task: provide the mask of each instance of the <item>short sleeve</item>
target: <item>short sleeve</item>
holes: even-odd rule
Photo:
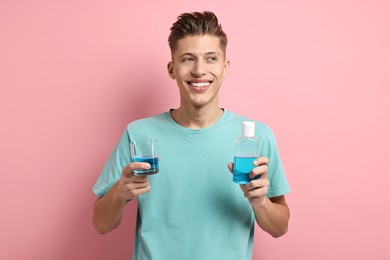
[[[130,163],[130,150],[129,145],[130,141],[129,136],[127,130],[125,130],[115,147],[111,154],[102,171],[96,183],[93,188],[93,192],[99,197],[104,196],[111,187],[117,182],[120,177],[122,172],[122,168]]]
[[[280,196],[290,192],[290,187],[288,183],[278,150],[276,139],[273,132],[268,126],[264,126],[262,133],[260,135],[260,146],[261,146],[260,150],[261,156],[265,156],[269,158],[268,171],[268,178],[270,182],[268,193],[268,197],[272,198],[273,197]]]

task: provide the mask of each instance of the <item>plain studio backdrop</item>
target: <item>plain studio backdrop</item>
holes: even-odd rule
[[[135,202],[128,204],[120,228],[104,236],[97,234],[92,227],[92,205],[96,198],[91,190],[103,166],[128,122],[175,108],[179,105],[177,85],[167,76],[166,65],[171,58],[167,42],[170,26],[182,12],[211,10],[217,14],[229,38],[227,55],[231,62],[231,67],[220,92],[220,106],[268,124],[275,132],[282,159],[292,191],[287,197],[291,210],[290,230],[285,236],[275,240],[256,227],[253,259],[355,260],[372,259],[379,260],[390,259],[390,148],[390,8],[388,1],[371,0],[273,1],[149,1],[90,1],[84,0],[52,1],[2,0],[0,4],[0,159],[1,206],[0,223],[0,259],[25,260],[80,259],[131,259],[137,206]]]

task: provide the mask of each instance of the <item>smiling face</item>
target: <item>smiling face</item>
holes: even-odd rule
[[[229,61],[225,59],[225,55],[221,47],[219,38],[212,35],[191,35],[177,41],[176,49],[172,54],[172,61],[168,63],[168,71],[171,78],[176,80],[180,93],[181,106],[203,107],[209,105],[218,107],[218,92],[223,80],[227,73],[229,65]]]

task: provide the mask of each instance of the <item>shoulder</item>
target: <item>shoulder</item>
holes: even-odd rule
[[[146,127],[151,126],[156,124],[160,124],[166,122],[167,122],[167,118],[166,113],[168,112],[162,112],[164,113],[157,114],[149,117],[138,119],[129,123],[127,126],[128,131],[129,130],[141,127]]]
[[[256,133],[261,133],[263,136],[264,134],[273,136],[273,134],[272,130],[269,126],[269,125],[264,122],[257,120],[252,119],[246,116],[240,115],[231,111],[227,110],[225,110],[228,115],[227,115],[229,123],[239,124],[241,128],[241,126],[242,122],[247,121],[251,121],[255,123],[255,128]]]

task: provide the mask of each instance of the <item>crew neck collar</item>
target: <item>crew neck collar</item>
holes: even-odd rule
[[[200,134],[208,132],[216,128],[220,125],[225,121],[227,116],[229,112],[225,109],[222,108],[223,112],[222,116],[214,123],[211,125],[207,127],[199,129],[193,129],[187,128],[177,123],[172,116],[171,111],[175,110],[173,109],[171,109],[165,113],[168,120],[175,128],[182,132],[184,132],[194,134]]]

